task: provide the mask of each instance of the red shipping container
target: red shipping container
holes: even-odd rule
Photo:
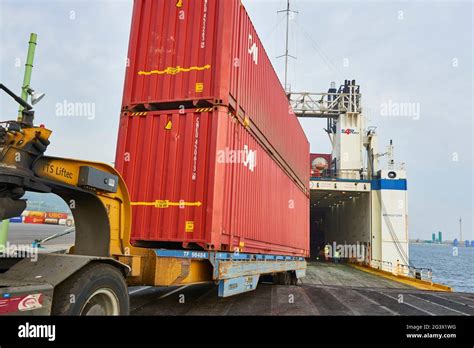
[[[25,216],[27,217],[24,217],[23,223],[32,224],[44,224],[45,222],[45,218],[43,217],[29,216]]]
[[[230,106],[241,115],[248,118],[257,132],[273,147],[272,153],[303,186],[309,186],[307,142],[303,129],[292,111],[285,92],[244,7],[239,0],[187,0],[181,1],[135,0],[129,48],[129,64],[126,74],[122,110],[177,109],[179,105],[188,108],[194,107],[192,101],[207,101],[209,106],[216,104]]]
[[[45,217],[45,213],[44,212],[36,211],[28,211],[27,214],[28,217],[36,217],[43,218]]]
[[[309,197],[279,166],[251,133],[242,125],[243,121],[231,115],[224,106],[209,112],[188,111],[182,115],[177,111],[154,111],[138,117],[126,111],[121,118],[116,163],[129,188],[133,207],[131,244],[142,246],[189,248],[198,247],[207,250],[239,250],[252,253],[269,253],[307,256],[309,252]],[[305,150],[309,155],[309,147]]]
[[[67,213],[49,212],[46,213],[46,218],[53,219],[67,219],[68,215]]]

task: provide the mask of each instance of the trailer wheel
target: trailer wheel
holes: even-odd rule
[[[106,315],[129,315],[129,298],[127,286],[124,278],[121,272],[115,267],[111,265],[100,263],[92,263],[79,271],[58,286],[54,292],[52,310],[52,315],[70,315],[83,316]]]
[[[294,286],[298,285],[298,279],[296,275],[296,272],[292,271],[291,274],[291,285],[295,285]]]
[[[292,283],[291,275],[290,272],[282,272],[274,275],[274,284],[283,285],[291,285]]]
[[[284,275],[284,285],[290,285],[292,284],[291,273],[292,272],[285,272]]]

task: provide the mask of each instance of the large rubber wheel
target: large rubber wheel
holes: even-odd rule
[[[291,285],[295,285],[294,286],[298,285],[298,279],[296,275],[296,272],[292,271],[290,274],[291,278]]]
[[[92,263],[81,270],[66,280],[57,287],[54,292],[52,310],[52,315],[64,315],[83,316],[106,315],[110,316],[119,315],[129,315],[129,298],[127,286],[124,277],[119,269],[111,265],[99,263]]]
[[[291,285],[291,276],[290,272],[282,272],[274,275],[274,284],[281,285]]]
[[[283,284],[286,285],[291,285],[291,273],[289,272],[285,272],[283,278]]]

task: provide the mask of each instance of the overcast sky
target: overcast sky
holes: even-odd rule
[[[333,80],[339,84],[345,79],[357,79],[361,86],[365,111],[371,125],[377,126],[382,147],[391,139],[395,141],[396,159],[406,163],[409,181],[409,229],[411,238],[430,238],[432,232],[442,231],[446,239],[458,237],[459,219],[462,215],[465,239],[474,239],[472,222],[473,210],[473,3],[469,1],[293,1],[291,6],[298,11],[290,26],[290,53],[299,59],[290,63],[289,80],[293,91],[325,92]],[[35,89],[48,93],[46,97],[36,108],[36,120],[54,130],[49,155],[113,162],[114,158],[131,16],[132,1],[38,1],[0,0],[0,81],[19,93],[23,74],[29,32],[35,32],[39,35],[32,84]],[[284,52],[284,17],[275,13],[286,7],[286,0],[245,0],[245,5],[277,71],[283,78],[283,61],[275,58]],[[312,152],[330,152],[330,145],[322,129],[324,123],[305,119],[302,123],[310,142]],[[383,106],[414,102],[414,113],[400,116],[383,114]],[[91,113],[80,116],[69,116],[61,107],[65,102],[88,103]],[[2,94],[0,101],[2,119],[16,118],[17,106]]]

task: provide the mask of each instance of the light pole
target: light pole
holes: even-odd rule
[[[31,33],[30,37],[28,50],[27,57],[25,65],[25,71],[23,83],[22,88],[21,98],[27,102],[28,98],[32,73],[33,65],[34,58],[37,39],[37,34]],[[7,219],[0,222],[0,247],[5,247],[8,239],[10,221]],[[19,109],[18,120],[19,122],[23,121],[22,110],[23,112],[23,108],[21,105]]]

